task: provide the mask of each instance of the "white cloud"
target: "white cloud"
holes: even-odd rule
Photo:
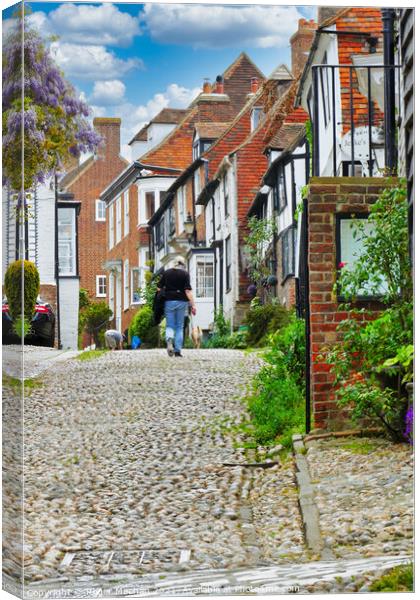
[[[93,91],[89,101],[99,104],[108,105],[114,105],[119,103],[123,100],[126,88],[125,84],[119,80],[108,80],[104,81],[95,81]]]
[[[142,68],[144,63],[139,59],[130,59],[124,60],[117,57],[113,52],[109,52],[103,45],[82,45],[66,43],[56,41],[51,44],[51,52],[58,65],[62,68],[66,76],[75,77],[80,79],[107,80],[119,77],[134,68]]]
[[[293,6],[274,6],[254,5],[238,6],[216,5],[166,4],[146,4],[142,16],[147,27],[153,39],[170,44],[188,44],[198,47],[214,47],[218,48],[239,45],[257,47],[284,47],[288,45],[291,32],[296,30],[298,19],[302,17],[297,8]]]
[[[133,37],[141,34],[138,18],[119,10],[114,4],[88,5],[62,4],[56,9],[50,12],[48,17],[43,13],[45,17],[42,30],[48,29],[58,35],[63,42],[99,45],[128,46],[132,43]],[[32,13],[37,16],[40,13]]]
[[[130,150],[126,143],[147,123],[163,109],[167,107],[176,108],[186,108],[195,97],[201,92],[201,88],[186,88],[175,83],[171,83],[164,92],[156,93],[145,105],[136,105],[129,102],[125,102],[111,106],[91,106],[94,116],[119,116],[122,120],[121,136],[122,146],[122,153],[127,159],[131,160]]]

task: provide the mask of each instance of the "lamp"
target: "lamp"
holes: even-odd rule
[[[194,235],[194,232],[195,226],[191,216],[190,212],[188,212],[186,220],[184,222],[184,231],[186,232],[188,239],[189,244],[192,244]]]

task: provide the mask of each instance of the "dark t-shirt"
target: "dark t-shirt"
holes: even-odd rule
[[[183,269],[176,268],[172,268],[165,271],[164,272],[158,284],[158,287],[165,290],[165,298],[168,300],[174,300],[189,301],[184,290],[192,290],[189,273]]]

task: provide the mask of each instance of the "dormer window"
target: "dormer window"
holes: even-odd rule
[[[214,140],[204,139],[198,139],[194,142],[193,147],[193,160],[195,160],[201,156],[212,144]]]
[[[262,108],[260,107],[254,107],[251,114],[251,131],[254,131],[258,125],[262,116]]]

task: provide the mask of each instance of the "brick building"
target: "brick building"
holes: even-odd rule
[[[117,118],[94,118],[93,124],[95,128],[103,138],[104,142],[98,150],[98,154],[89,158],[84,162],[73,169],[60,181],[60,187],[62,191],[71,192],[77,200],[81,202],[81,209],[78,228],[78,259],[80,282],[80,287],[88,290],[89,296],[95,300],[106,300],[106,275],[104,271],[103,264],[106,258],[106,235],[105,206],[99,197],[102,190],[127,166],[127,162],[120,154],[120,132],[121,120]]]

